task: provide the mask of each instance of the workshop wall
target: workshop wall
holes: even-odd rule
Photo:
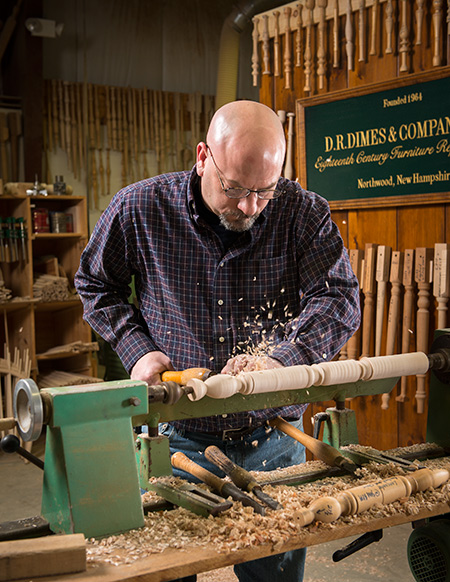
[[[260,100],[278,112],[285,122],[288,137],[288,114],[298,115],[298,101],[330,94],[361,89],[397,79],[399,87],[407,83],[408,77],[435,70],[442,77],[449,77],[449,41],[447,25],[449,9],[446,2],[391,0],[357,2],[305,0],[301,2],[293,2],[254,16],[252,65],[253,83],[259,88]],[[364,252],[366,244],[386,245],[396,252],[423,247],[433,249],[435,244],[450,242],[449,193],[445,187],[443,193],[389,198],[330,201],[333,218],[338,225],[348,249],[358,249]],[[383,449],[425,441],[427,412],[425,396],[423,412],[418,411],[417,380],[412,376],[403,385],[404,400],[400,395],[400,385],[394,389],[386,409],[382,409],[382,400],[379,396],[357,399],[345,403],[356,411],[360,442]],[[425,340],[425,350],[429,349],[437,322],[437,302],[433,294],[433,283],[429,276],[419,286],[413,272],[412,288],[414,299],[412,319],[406,332],[407,351],[414,351],[424,344],[418,337],[417,314],[420,308],[429,325]],[[293,177],[301,176],[302,142],[304,128],[298,119],[293,127],[292,148]],[[402,285],[400,310],[396,324],[397,336],[394,353],[402,353],[402,310],[405,289]],[[381,356],[386,353],[386,331],[392,284],[388,282],[384,316]],[[370,342],[370,355],[374,355],[375,317],[369,322]],[[376,282],[374,278],[375,295],[362,294],[362,305],[376,299]],[[310,407],[310,415],[324,409],[323,402]],[[356,358],[362,354],[360,334]],[[366,113],[367,120],[374,114],[369,109]],[[416,163],[416,171],[420,171],[420,158]],[[347,358],[345,348],[340,357]],[[448,326],[447,311],[444,315]]]

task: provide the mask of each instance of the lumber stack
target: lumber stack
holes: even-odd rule
[[[62,301],[70,299],[72,297],[69,290],[68,278],[45,274],[35,277],[33,288],[33,297],[43,302],[56,301]]]

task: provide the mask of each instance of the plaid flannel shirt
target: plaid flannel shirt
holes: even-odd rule
[[[239,236],[226,252],[214,231],[198,214],[193,193],[201,182],[194,168],[191,172],[170,173],[133,184],[118,192],[98,221],[82,257],[74,282],[84,304],[84,319],[113,347],[129,372],[140,357],[151,351],[162,351],[170,358],[174,368],[205,367],[219,372],[231,356],[245,353],[263,344],[271,356],[285,365],[309,364],[331,360],[360,324],[359,289],[338,229],[331,219],[328,203],[317,194],[303,190],[298,183],[281,178],[277,186],[286,192],[279,198],[269,202],[252,228]],[[213,431],[259,424],[280,414],[288,418],[299,418],[308,405],[302,405],[248,412],[176,422],[187,430]],[[134,275],[138,309],[127,301],[131,276]]]

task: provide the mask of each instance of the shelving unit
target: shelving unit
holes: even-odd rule
[[[86,197],[69,195],[28,196],[24,192],[17,195],[0,195],[0,215],[4,224],[7,217],[23,218],[26,236],[25,244],[26,252],[22,251],[22,240],[18,239],[19,249],[17,260],[7,262],[3,260],[0,265],[3,276],[4,286],[13,293],[10,301],[0,303],[0,350],[5,344],[12,353],[16,347],[22,352],[29,351],[32,378],[57,370],[96,377],[96,364],[93,354],[95,344],[91,345],[92,335],[90,327],[84,322],[82,305],[73,287],[74,277],[79,264],[80,255],[88,240]],[[63,301],[41,301],[33,296],[33,282],[36,269],[45,274],[46,262],[58,270],[56,274],[67,276],[71,296]],[[74,232],[35,232],[33,225],[33,212],[39,208],[52,212],[62,212],[70,216]],[[69,346],[79,343],[82,351],[72,351]],[[69,349],[52,352],[56,347],[67,345]]]

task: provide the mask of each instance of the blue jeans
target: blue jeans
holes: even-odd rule
[[[270,471],[305,462],[305,449],[300,443],[276,429],[266,431],[266,427],[261,427],[241,440],[229,441],[223,441],[218,437],[178,430],[169,424],[165,423],[160,425],[159,432],[169,438],[171,454],[180,451],[184,452],[190,459],[219,476],[223,477],[221,470],[207,460],[204,455],[204,450],[210,445],[216,445],[233,461],[238,465],[248,470],[261,471]],[[302,582],[304,573],[306,548],[300,549],[251,561],[234,566],[234,571],[240,582]],[[199,482],[196,478],[189,474],[174,468],[173,472],[175,476],[179,476],[192,482]],[[304,425],[301,419],[296,421],[291,421],[292,425],[302,430]],[[180,582],[195,582],[196,575],[179,579]],[[258,446],[253,446],[254,441],[258,441]]]

